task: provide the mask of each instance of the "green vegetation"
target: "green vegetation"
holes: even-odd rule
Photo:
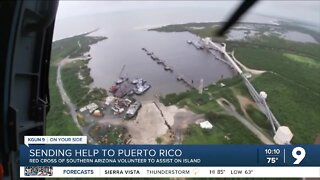
[[[311,68],[315,67],[316,68],[320,68],[320,61],[318,62],[315,60],[311,58],[303,56],[301,56],[293,54],[285,53],[284,56],[292,60],[299,62],[309,64],[307,65],[311,66]]]
[[[76,36],[60,40],[53,42],[52,46],[52,50],[50,72],[49,78],[50,100],[50,110],[47,116],[46,121],[46,135],[80,135],[80,131],[75,125],[69,113],[69,109],[63,104],[58,88],[56,84],[57,70],[57,63],[62,59],[68,56],[68,55],[77,56],[81,55],[86,52],[90,49],[90,45],[99,41],[106,39],[106,37],[89,37],[88,33]],[[78,44],[78,40],[81,45],[81,49]]]
[[[229,41],[227,48],[230,50],[235,49],[237,52],[239,47],[245,48],[256,49],[261,49],[268,50],[285,53],[291,53],[310,57],[316,59],[320,57],[320,44],[308,43],[304,43],[286,40],[283,39],[278,36],[274,35],[270,35],[272,36],[262,36],[258,38],[252,38],[248,41],[244,42],[233,41]]]
[[[181,32],[188,31],[192,29],[207,29],[216,26],[220,26],[220,23],[218,22],[214,23],[210,22],[206,23],[194,23],[178,24],[163,26],[158,28],[148,29],[152,31],[170,32]]]
[[[174,94],[168,94],[164,97],[160,97],[160,101],[166,106],[176,104],[180,107],[186,106],[194,112],[201,113],[205,114],[213,111],[218,113],[223,111],[222,110],[215,100],[222,97],[226,99],[234,105],[241,115],[240,105],[237,99],[234,94],[235,86],[237,91],[246,91],[242,85],[242,81],[240,76],[235,76],[237,77],[222,80],[217,83],[217,85],[209,85],[207,90],[201,96],[198,92],[198,90],[190,90],[178,94],[172,93]],[[220,87],[220,83],[227,85],[224,87]]]
[[[266,46],[262,46],[256,47],[251,44],[247,44],[235,47],[235,56],[245,65],[254,69],[260,69],[270,71],[270,73],[266,73],[252,81],[258,91],[262,90],[268,92],[268,102],[274,114],[282,125],[287,125],[294,134],[293,143],[313,143],[316,135],[320,130],[320,123],[319,119],[320,115],[320,81],[319,83],[320,75],[318,66],[320,57],[319,51],[316,52],[315,48],[319,48],[318,45],[314,45],[301,43],[298,44],[294,42],[282,40],[276,46],[282,46],[280,50],[277,50],[268,48],[269,44],[272,40],[265,40]],[[296,50],[293,55],[292,50]]]
[[[293,82],[275,74],[267,73],[259,77],[254,80],[253,83],[257,90],[263,90],[268,93],[268,97],[267,101],[270,106],[272,111],[277,118],[281,125],[289,126],[294,135],[293,139],[293,143],[313,143],[316,136],[320,131],[320,123],[319,119],[320,115],[320,96],[314,93],[303,86],[300,86]]]
[[[320,115],[320,81],[319,83],[320,75],[318,66],[320,62],[319,45],[308,43],[300,43],[284,40],[274,37],[260,39],[258,47],[256,41],[253,43],[231,43],[231,48],[235,48],[235,56],[245,65],[254,69],[260,69],[269,71],[271,73],[266,73],[254,79],[253,83],[258,91],[266,91],[268,94],[268,103],[271,109],[281,124],[289,127],[294,134],[293,143],[313,143],[316,134],[320,132],[320,123],[319,119]],[[259,124],[264,128],[266,125]],[[257,119],[255,122],[258,123]]]
[[[256,124],[261,128],[263,128],[266,132],[271,131],[271,127],[272,128],[269,122],[264,114],[251,105],[249,105],[246,109],[246,111],[250,117],[255,123]]]
[[[161,144],[162,142],[162,138],[161,137],[157,137],[156,140],[157,144]]]
[[[99,144],[122,144],[124,141],[124,135],[126,131],[126,129],[122,127],[117,126],[105,125],[97,124],[91,128],[89,132],[90,136],[94,138]]]
[[[250,68],[269,71],[251,80],[257,91],[266,91],[268,95],[267,101],[272,111],[282,125],[288,126],[294,134],[293,143],[313,143],[316,135],[320,132],[320,123],[319,119],[320,115],[320,75],[319,71],[320,61],[320,44],[296,42],[282,39],[276,35],[267,36],[262,35],[258,38],[251,38],[246,41],[227,41],[227,47],[228,51],[235,50],[235,57],[245,65]],[[197,102],[192,91],[184,94],[166,96],[163,101],[166,104],[171,104],[186,105],[193,111],[207,114],[210,109],[215,113],[220,112],[219,108],[213,108],[218,105],[213,101],[198,105],[194,102]],[[243,83],[239,79],[239,83],[230,83],[225,89],[221,88],[225,92],[219,92],[216,86],[209,86],[209,91],[212,97],[216,98],[220,96],[225,98],[236,106],[239,113],[240,113],[234,94],[239,94],[251,98]],[[200,36],[209,36],[210,33],[201,33],[207,31],[211,31],[211,28],[198,29],[202,32],[191,31],[186,27],[208,27],[218,23],[187,23],[189,24],[171,25],[151,30],[167,32],[176,31],[180,32],[187,31]],[[270,125],[266,123],[264,115],[254,108],[249,106],[246,110],[251,119],[262,128],[270,130]],[[292,24],[284,23],[280,25],[281,31],[297,31],[312,35],[315,39],[319,40],[320,34],[302,27],[298,27]],[[200,137],[204,134],[199,127],[191,127],[192,131]],[[265,25],[264,25],[256,29],[261,32],[271,30]],[[210,141],[217,142],[213,136]],[[192,138],[198,139],[196,137],[189,137],[193,143]],[[211,108],[204,108],[205,105]],[[215,137],[219,137],[218,132]],[[234,81],[238,78],[237,76]]]
[[[75,125],[70,115],[68,114],[69,110],[63,103],[57,86],[56,84],[57,68],[58,67],[52,66],[51,67],[49,77],[50,100],[50,110],[47,116],[46,121],[46,135],[81,135],[80,131],[79,130]]]
[[[52,55],[51,59],[55,60],[58,59],[62,59],[68,56],[71,58],[82,56],[82,55],[90,50],[90,45],[94,44],[100,41],[107,39],[107,37],[98,36],[94,37],[86,36],[91,33],[91,32],[83,34],[79,35],[68,38],[63,39],[53,42],[52,47]]]
[[[83,127],[84,125],[85,127],[87,123],[86,123],[85,119],[82,115],[78,113],[77,116],[77,120],[79,124],[79,125]]]
[[[218,85],[212,85],[208,86],[208,90],[201,95],[199,94],[197,90],[191,90],[177,94],[169,94],[164,97],[161,97],[160,100],[166,105],[176,104],[181,107],[187,106],[190,109],[195,112],[205,114],[206,118],[214,125],[214,128],[210,130],[202,129],[197,125],[190,125],[188,129],[185,131],[184,144],[235,144],[248,143],[257,144],[262,142],[258,139],[243,125],[235,119],[233,117],[221,114],[223,111],[221,107],[217,104],[216,99],[222,97],[233,103],[237,109],[239,113],[243,113],[241,112],[239,103],[234,94],[232,90],[236,87],[239,87],[238,91],[242,90],[241,89],[241,82],[242,82],[240,77],[235,77],[235,78],[223,80],[218,83],[219,84],[221,82],[227,85],[225,87],[221,87]]]
[[[212,113],[211,114],[210,122],[215,126],[211,129],[202,129],[197,125],[194,124],[189,126],[185,133],[185,135],[183,143],[186,144],[259,144],[261,143],[252,132],[248,130],[237,120],[230,116],[223,115],[219,115]]]
[[[226,37],[219,38],[215,36],[218,30],[221,26],[221,23],[219,22],[213,22],[215,23],[210,22],[208,23],[194,23],[180,24],[163,26],[158,28],[148,29],[152,31],[167,32],[189,32],[197,35],[201,37],[216,37],[215,39],[216,40],[221,40],[225,38]]]
[[[93,102],[102,101],[107,95],[107,93],[105,89],[97,88],[90,90],[89,84],[93,81],[91,77],[90,76],[90,71],[87,66],[88,61],[84,60],[78,60],[66,65],[62,68],[61,73],[62,82],[63,82],[65,90],[66,90],[68,95],[73,103],[79,108],[83,106]],[[79,79],[79,73],[81,74],[82,78],[85,78],[82,80]],[[85,72],[86,73],[81,73],[81,72]]]
[[[238,47],[235,51],[235,55],[242,63],[251,68],[256,69],[260,69],[269,71],[280,75],[287,79],[303,86],[307,89],[309,89],[316,93],[320,92],[320,81],[318,81],[320,78],[319,68],[311,67],[307,64],[304,64],[290,59],[283,55],[282,52],[266,49],[261,48],[243,47]]]

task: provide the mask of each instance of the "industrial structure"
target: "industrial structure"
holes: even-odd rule
[[[278,144],[290,144],[291,138],[292,140],[293,135],[289,128],[286,126],[281,126],[277,119],[276,118],[273,114],[266,102],[267,94],[267,93],[263,91],[259,94],[251,83],[248,79],[247,76],[248,78],[247,72],[245,72],[239,67],[237,63],[238,61],[234,56],[234,52],[230,53],[230,56],[226,51],[226,45],[227,44],[223,43],[218,44],[213,42],[212,41],[209,37],[201,39],[199,41],[205,49],[206,49],[218,59],[229,65],[232,69],[235,69],[237,73],[241,76],[250,94],[254,100],[257,104],[260,110],[264,113],[272,127],[272,128],[274,135],[274,141]],[[215,52],[219,52],[221,56],[222,57],[218,57]]]

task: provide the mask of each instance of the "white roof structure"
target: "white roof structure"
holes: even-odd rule
[[[86,107],[82,107],[82,109],[81,107],[79,111],[82,112],[86,111],[88,109]]]
[[[247,72],[242,75],[246,76],[244,77],[248,79],[252,78],[252,74],[248,72]]]
[[[209,121],[205,121],[200,123],[200,127],[204,129],[212,129],[213,127],[213,126]]]
[[[105,103],[106,105],[110,105],[115,99],[115,97],[113,96],[108,96],[106,99]]]
[[[261,91],[260,94],[261,97],[265,99],[267,98],[267,93],[263,91]]]
[[[290,144],[291,138],[292,140],[293,135],[289,128],[286,126],[280,126],[277,131],[273,139],[274,139],[275,143],[278,144]]]
[[[91,113],[95,110],[99,108],[97,104],[93,103],[90,104],[85,107],[89,110],[90,114]]]

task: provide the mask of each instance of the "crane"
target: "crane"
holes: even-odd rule
[[[124,64],[121,69],[120,73],[119,74],[119,78],[123,77],[122,76],[122,74],[126,66],[125,64]]]

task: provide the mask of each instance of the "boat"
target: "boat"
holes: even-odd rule
[[[153,52],[147,52],[147,55],[153,55]]]
[[[144,85],[147,81],[141,78],[139,78],[137,84],[140,85]]]
[[[135,102],[129,106],[129,107],[125,115],[125,119],[130,119],[137,115],[138,112],[142,106],[140,102],[137,101]]]
[[[159,58],[154,55],[151,55],[151,58],[154,60],[159,60]]]
[[[142,48],[143,51],[147,51],[146,48]]]
[[[114,93],[118,90],[118,86],[117,85],[113,85],[110,89],[109,91],[112,93]]]
[[[179,81],[183,80],[183,77],[182,76],[178,76],[177,79]]]
[[[131,84],[137,84],[139,80],[137,77],[135,80],[134,78],[131,82]]]
[[[142,85],[147,82],[147,81],[141,78],[136,78],[132,80],[131,83],[132,84],[141,84]]]
[[[164,61],[162,60],[160,60],[156,63],[159,64],[164,64]]]
[[[171,71],[172,72],[173,71],[171,67],[167,66],[165,66],[164,69],[166,71]]]
[[[190,44],[193,42],[191,40],[187,40],[187,43]]]
[[[150,88],[151,88],[151,85],[147,84],[142,84],[144,85],[140,84],[137,84],[137,85],[134,89],[135,94],[140,95],[144,93]]]
[[[123,83],[125,79],[123,78],[121,78],[117,80],[116,83],[118,85]]]

